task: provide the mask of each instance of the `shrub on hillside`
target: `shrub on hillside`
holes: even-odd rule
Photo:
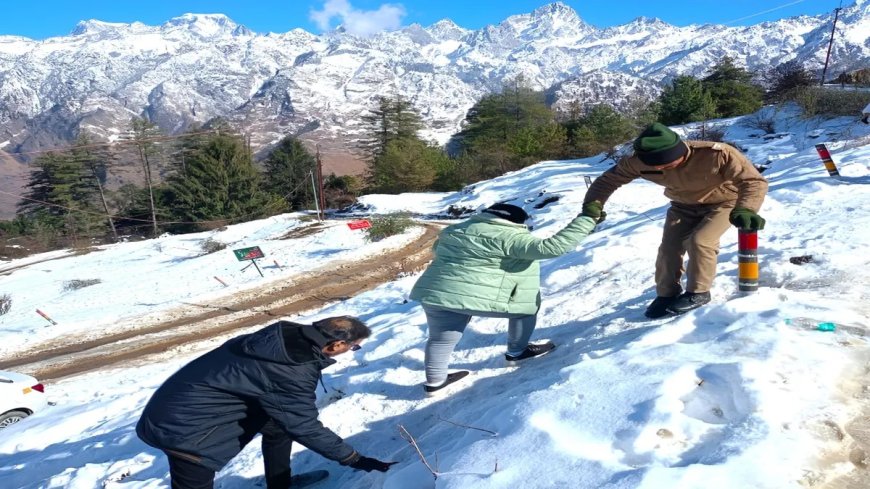
[[[721,142],[724,140],[725,132],[722,128],[712,125],[702,124],[696,129],[687,133],[684,139],[703,141]]]
[[[861,86],[870,86],[870,68],[864,68],[848,73],[842,73],[833,81],[837,83]]]
[[[792,99],[803,109],[805,117],[820,116],[834,117],[839,116],[858,116],[862,110],[870,101],[870,92],[855,90],[814,87],[806,87],[793,92]]]
[[[363,185],[356,176],[350,175],[337,176],[333,172],[324,179],[324,196],[325,204],[327,209],[342,209],[354,203],[362,190]]]
[[[742,119],[742,124],[747,127],[752,129],[756,129],[764,132],[764,134],[772,134],[776,132],[775,127],[775,122],[774,113],[765,109]]]
[[[87,287],[97,284],[101,283],[101,279],[75,279],[73,280],[65,281],[63,287],[63,291],[69,291],[76,290]]]
[[[200,242],[200,247],[202,251],[206,254],[208,254],[223,250],[227,247],[227,244],[215,239],[211,238],[207,238]]]
[[[370,228],[365,229],[366,235],[366,239],[372,242],[375,242],[391,236],[403,233],[409,228],[415,224],[406,213],[400,213],[374,217],[370,219],[371,224]]]
[[[2,294],[0,297],[0,315],[4,315],[4,314],[8,313],[11,308],[12,300],[10,294]]]

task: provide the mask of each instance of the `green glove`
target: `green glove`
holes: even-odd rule
[[[596,201],[590,201],[583,204],[581,215],[592,218],[597,223],[603,222],[607,214],[603,210],[603,205],[600,201],[594,200]]]
[[[766,221],[760,216],[752,210],[745,208],[736,208],[731,211],[729,219],[732,224],[739,229],[752,230],[763,230]]]

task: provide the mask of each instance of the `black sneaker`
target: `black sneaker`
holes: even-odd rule
[[[652,319],[657,319],[673,313],[669,309],[679,298],[679,296],[669,297],[660,297],[655,298],[648,306],[645,312],[645,317]]]
[[[669,311],[675,314],[681,314],[697,308],[710,302],[711,296],[709,292],[696,293],[686,292],[668,307],[668,311]]]
[[[505,354],[505,358],[508,365],[511,366],[515,365],[519,361],[543,355],[548,353],[554,349],[556,345],[548,340],[547,342],[539,344],[529,344],[521,354],[516,356]]]
[[[427,395],[432,395],[436,392],[456,382],[469,375],[470,371],[456,371],[458,372],[449,373],[445,382],[438,386],[434,386],[424,385],[424,390]]]

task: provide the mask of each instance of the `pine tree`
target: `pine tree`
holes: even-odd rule
[[[674,125],[710,119],[717,116],[716,107],[712,97],[699,80],[690,76],[678,76],[672,82],[670,86],[666,87],[658,100],[660,105],[659,121],[667,125]]]
[[[544,94],[530,88],[520,78],[507,83],[502,92],[485,96],[467,112],[464,130],[455,136],[460,153],[467,153],[480,162],[481,178],[494,177],[508,171],[523,167],[542,159],[562,156],[566,137],[564,130],[555,120],[555,113],[546,105]]]
[[[310,173],[316,169],[316,162],[314,157],[299,140],[291,136],[287,136],[270,152],[264,162],[265,169],[263,183],[263,190],[273,195],[282,197],[290,209],[302,209],[309,208],[314,202],[314,196],[310,178]]]
[[[725,56],[713,67],[709,75],[702,79],[702,85],[709,92],[715,103],[717,115],[721,117],[732,117],[755,112],[763,106],[763,89],[752,82],[753,75],[743,68],[736,65],[731,57]]]
[[[242,139],[237,136],[219,133],[200,140],[185,158],[186,171],[170,177],[167,198],[175,219],[188,223],[204,223],[198,226],[187,224],[179,226],[184,229],[195,227],[207,227],[211,224],[203,221],[226,221],[242,218],[251,218],[265,214],[273,203],[260,188],[260,176]]]
[[[783,63],[764,72],[764,79],[769,88],[768,97],[773,100],[778,101],[789,99],[796,91],[815,85],[817,80],[801,63],[796,60],[793,60]]]
[[[358,144],[370,164],[385,152],[387,145],[393,140],[405,138],[418,138],[417,134],[422,127],[422,120],[410,102],[399,96],[392,98],[378,97],[377,106],[361,117],[366,129],[366,134]]]
[[[384,193],[418,192],[430,189],[436,177],[439,168],[444,166],[444,160],[449,158],[439,149],[428,145],[424,142],[417,138],[404,137],[389,142],[384,152],[377,160],[371,171],[370,178],[370,184],[373,190]]]
[[[399,97],[391,99],[380,97],[378,101],[378,107],[362,118],[368,125],[368,137],[361,141],[360,146],[367,155],[368,163],[365,179],[369,190],[389,193],[426,190],[430,188],[446,156],[441,150],[432,146],[421,139],[417,134],[422,126],[421,119],[408,101]]]
[[[575,120],[569,121],[565,124],[568,132],[568,142],[572,151],[572,156],[579,156],[583,157],[611,151],[614,147],[633,138],[637,130],[629,118],[618,113],[611,107],[604,105],[596,105],[591,108],[588,113]]]
[[[94,198],[97,193],[97,188],[89,169],[84,166],[82,162],[68,153],[46,153],[34,162],[36,168],[32,173],[23,199],[18,205],[18,214],[27,219],[38,221],[40,226],[47,229],[53,229],[69,237],[75,242],[82,232],[90,236],[97,226],[95,220],[96,210],[93,205]]]

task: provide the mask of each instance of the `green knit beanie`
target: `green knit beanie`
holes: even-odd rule
[[[683,156],[688,152],[688,147],[682,142],[677,134],[666,126],[660,123],[656,122],[647,127],[638,137],[634,142],[635,153],[642,162],[648,165],[655,166],[670,163],[677,160]]]

